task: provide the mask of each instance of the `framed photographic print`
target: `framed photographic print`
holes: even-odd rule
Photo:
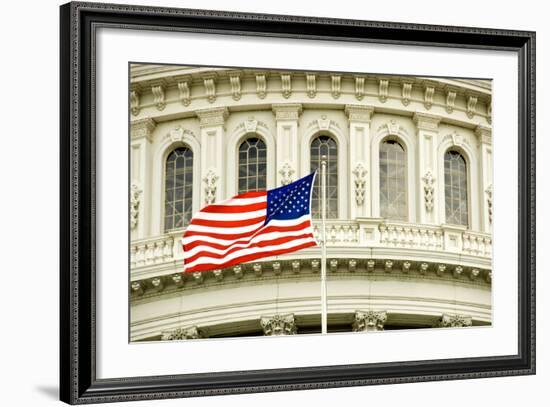
[[[61,400],[72,404],[527,374],[535,373],[535,33],[516,31],[102,4],[68,3],[61,8]]]

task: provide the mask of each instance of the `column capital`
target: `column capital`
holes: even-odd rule
[[[291,335],[296,334],[297,329],[295,321],[294,314],[281,315],[277,314],[278,315],[271,316],[261,317],[260,322],[265,335],[268,336],[287,335]]]
[[[489,127],[481,125],[478,125],[475,129],[475,134],[481,144],[492,144],[492,129]]]
[[[423,130],[436,131],[438,130],[439,123],[441,122],[441,117],[436,115],[430,114],[425,113],[415,112],[413,116],[413,120],[419,130]]]
[[[345,114],[347,115],[350,122],[357,122],[370,123],[372,115],[374,111],[374,107],[370,106],[360,105],[345,105]]]
[[[379,331],[384,330],[384,325],[387,319],[386,311],[374,311],[371,310],[367,311],[356,311],[353,326],[353,332],[368,331]]]
[[[162,340],[175,340],[194,339],[198,339],[203,337],[200,331],[196,326],[194,326],[187,328],[178,328],[172,331],[166,332],[162,334]]]
[[[137,140],[142,138],[146,138],[150,142],[152,142],[152,133],[156,126],[156,122],[150,118],[144,118],[131,122],[131,132],[130,130],[132,140]]]
[[[465,327],[472,326],[472,318],[469,316],[454,314],[443,314],[439,322],[439,327]]]
[[[225,107],[216,108],[206,109],[196,111],[196,114],[199,119],[201,128],[205,127],[222,126],[224,125],[225,121],[229,114],[229,110]]]
[[[285,120],[298,120],[299,116],[302,111],[302,104],[294,104],[288,103],[290,104],[272,104],[272,109],[275,114],[276,121]]]

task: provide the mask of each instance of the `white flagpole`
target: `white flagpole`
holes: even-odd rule
[[[326,215],[326,174],[327,156],[323,155],[321,158],[321,213],[322,223],[321,228],[322,248],[321,271],[321,292],[322,314],[322,334],[327,334],[327,298],[326,275],[326,229],[325,225]]]

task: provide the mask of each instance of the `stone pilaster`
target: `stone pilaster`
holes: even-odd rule
[[[439,327],[467,327],[472,326],[472,318],[469,316],[454,314],[443,314],[440,320],[437,325]]]
[[[418,213],[417,217],[420,223],[427,224],[438,224],[443,222],[444,215],[439,214],[439,208],[437,204],[437,188],[443,185],[443,180],[436,180],[438,174],[437,151],[440,117],[435,115],[416,112],[413,117],[413,119],[417,127],[417,138],[418,142],[417,157],[417,175],[419,179],[415,180],[415,184],[418,185],[417,194],[418,199],[417,208]]]
[[[302,111],[302,104],[273,104],[272,108],[275,115],[276,123],[276,140],[277,150],[276,161],[280,167],[277,170],[277,176],[276,185],[279,186],[297,179],[304,174],[299,174],[300,163],[299,158],[298,123],[299,117]],[[294,175],[288,178],[289,173]]]
[[[156,125],[155,121],[149,117],[131,122],[130,136],[131,134],[130,180],[131,202],[130,219],[131,239],[138,239],[147,237],[150,233],[149,226],[150,222],[146,222],[146,218],[151,211],[151,202],[152,190],[151,179],[152,169],[147,167],[151,162],[151,146],[153,139],[153,135]]]
[[[261,317],[260,322],[265,336],[292,335],[296,334],[297,330],[295,321],[294,314],[281,315],[277,314],[278,315],[271,316]]]
[[[350,203],[350,210],[351,220],[360,217],[368,217],[372,216],[371,199],[370,165],[370,146],[371,142],[370,131],[371,120],[374,109],[372,106],[357,105],[345,105],[345,112],[348,117],[349,123],[350,147],[350,190],[353,191]]]
[[[225,171],[224,173],[226,155],[224,149],[225,127],[225,121],[229,114],[228,109],[224,107],[222,108],[216,108],[200,110],[196,112],[200,121],[201,135],[201,175],[200,173],[201,183],[200,206],[210,203],[221,201],[227,198],[225,189],[227,181]]]
[[[356,311],[355,315],[355,319],[352,326],[354,332],[369,331],[380,331],[384,330],[384,325],[387,319],[386,311],[374,311],[370,310],[368,311]]]
[[[480,218],[482,230],[483,232],[490,233],[492,229],[492,218],[493,186],[492,167],[493,163],[492,150],[492,131],[490,127],[478,125],[474,131],[479,143],[479,155],[480,159],[479,164],[479,188],[480,186],[479,196],[482,197],[480,204]]]

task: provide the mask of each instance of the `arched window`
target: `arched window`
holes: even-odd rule
[[[467,181],[467,168],[465,159],[459,152],[450,150],[445,153],[444,160],[445,203],[446,223],[451,224],[468,226],[468,204]]]
[[[239,194],[251,191],[266,190],[266,156],[267,150],[264,142],[258,138],[249,138],[240,145],[239,150],[238,188],[239,190]]]
[[[165,176],[165,210],[164,227],[166,231],[173,229],[184,227],[189,223],[192,214],[193,174],[193,153],[189,148],[183,147],[179,147],[171,152],[168,156],[166,161]]]
[[[407,175],[406,171],[407,165],[407,159],[405,151],[401,144],[394,140],[389,139],[382,142],[380,146],[379,155],[379,169],[380,217],[406,221],[408,217],[407,200]]]
[[[329,136],[323,135],[314,139],[311,144],[311,156],[310,167],[311,171],[319,170],[315,180],[312,196],[312,200],[311,204],[312,210],[312,216],[315,218],[321,218],[322,203],[321,202],[321,156],[327,155],[327,166],[326,175],[327,177],[326,218],[338,218],[338,152],[337,145],[334,139]]]

